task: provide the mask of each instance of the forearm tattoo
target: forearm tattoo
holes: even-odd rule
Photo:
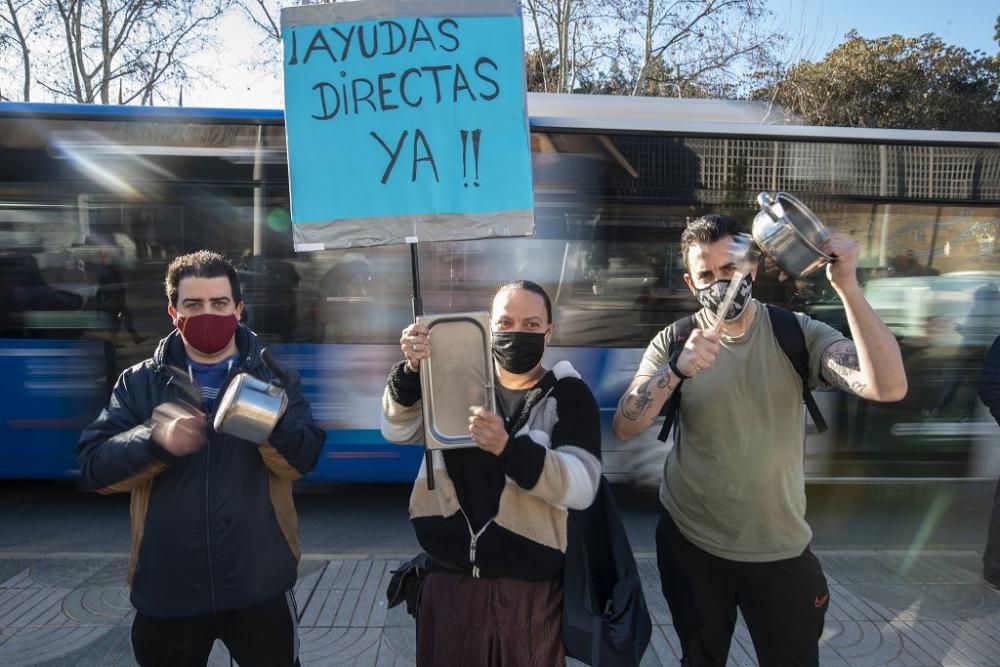
[[[632,421],[638,420],[645,412],[654,399],[651,393],[651,388],[654,382],[657,388],[670,390],[671,384],[671,378],[669,368],[663,368],[627,394],[622,401],[621,412],[623,418]]]
[[[831,345],[824,353],[822,359],[823,376],[833,387],[859,395],[863,394],[868,386],[861,373],[859,357],[854,343],[849,341],[844,341]]]

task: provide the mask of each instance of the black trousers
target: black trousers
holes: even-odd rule
[[[180,618],[160,619],[137,613],[132,626],[131,637],[136,660],[143,667],[194,667],[206,665],[215,640],[221,640],[240,667],[299,667],[298,648],[297,618],[294,599],[290,591],[259,605],[236,610]]]
[[[761,667],[815,667],[819,665],[818,645],[829,603],[829,591],[819,561],[808,548],[798,557],[765,563],[740,562],[719,558],[696,547],[681,534],[668,512],[663,511],[656,531],[657,557],[662,587],[683,652],[682,663],[685,667],[721,667],[726,664],[738,608],[746,623]]]
[[[1000,481],[998,481],[994,495],[993,506],[990,517],[986,544],[983,556],[984,567],[983,572],[985,578],[992,584],[1000,584]]]

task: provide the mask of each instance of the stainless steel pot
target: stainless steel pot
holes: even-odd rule
[[[221,399],[214,421],[214,427],[217,432],[225,433],[258,444],[266,442],[287,406],[287,396],[284,388],[288,380],[288,375],[273,359],[268,349],[262,351],[263,360],[279,379],[269,382],[265,382],[247,373],[239,373],[230,383]]]
[[[822,250],[829,236],[827,229],[802,202],[787,193],[779,192],[773,199],[766,193],[759,193],[757,201],[761,209],[753,221],[752,234],[760,249],[772,258],[781,269],[793,277],[803,277],[836,259]]]

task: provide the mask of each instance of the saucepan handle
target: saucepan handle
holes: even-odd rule
[[[770,196],[768,193],[762,192],[757,197],[758,206],[772,218],[775,222],[779,222],[779,216],[777,216],[773,209],[774,200]]]
[[[264,348],[261,352],[261,358],[268,367],[275,375],[278,379],[277,386],[282,389],[287,386],[290,378],[288,372],[276,361],[268,348]]]

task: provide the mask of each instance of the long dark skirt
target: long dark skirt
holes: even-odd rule
[[[551,667],[565,665],[565,654],[561,634],[563,596],[560,582],[531,582],[507,578],[475,578],[468,576],[433,572],[427,576],[422,589],[417,618],[417,666],[424,667]]]

